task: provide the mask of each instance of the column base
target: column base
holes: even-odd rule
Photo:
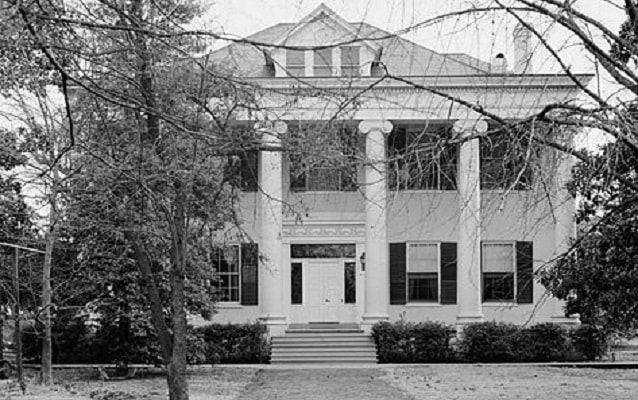
[[[466,314],[464,315],[458,315],[456,321],[456,333],[458,338],[461,335],[464,327],[470,324],[483,322],[485,317],[481,314]]]
[[[372,326],[379,322],[385,321],[389,320],[389,315],[380,313],[378,314],[363,314],[361,322],[361,327],[366,333],[370,333]]]
[[[581,323],[581,322],[578,315],[574,316],[570,316],[558,315],[556,316],[552,316],[551,318],[551,322],[555,324],[564,325],[572,325],[570,326],[582,324]]]
[[[268,335],[272,337],[273,336],[280,336],[284,335],[287,328],[288,324],[286,320],[286,316],[282,315],[271,315],[263,315],[259,317],[259,321],[267,326],[268,330]]]

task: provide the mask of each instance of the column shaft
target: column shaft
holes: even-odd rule
[[[260,303],[262,314],[260,318],[267,324],[285,324],[285,317],[283,313],[283,304],[282,247],[282,227],[282,155],[280,151],[260,151],[259,178],[260,189],[258,197],[259,235],[259,248],[261,256],[259,271],[259,283]],[[278,146],[280,142],[279,134],[285,133],[285,124],[278,123],[276,131],[271,125],[261,125],[262,143],[267,146]]]
[[[479,138],[462,141],[459,157],[458,179],[459,203],[458,258],[457,266],[458,270],[457,288],[458,296],[458,307],[457,324],[461,326],[468,323],[482,321],[481,274],[480,262],[481,252],[481,207],[480,184],[480,155]],[[466,137],[476,132],[484,132],[487,128],[486,123],[482,121],[457,121],[454,128],[462,137]]]
[[[387,228],[387,189],[385,159],[385,134],[389,133],[392,127],[391,122],[380,120],[378,121],[363,121],[359,126],[359,130],[366,135],[366,157],[364,191],[366,199],[365,214],[366,265],[365,278],[365,296],[363,324],[370,325],[379,321],[388,319],[387,309],[389,302],[389,282]]]

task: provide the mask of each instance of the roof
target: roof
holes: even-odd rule
[[[354,32],[363,40],[370,42],[383,49],[380,60],[385,66],[390,74],[401,76],[445,76],[490,74],[491,64],[465,54],[449,54],[439,53],[364,22],[348,22]],[[232,69],[239,75],[246,77],[267,77],[272,75],[267,66],[263,47],[270,45],[276,46],[293,30],[297,29],[305,19],[298,23],[279,23],[247,37],[245,42],[234,43],[215,51],[211,53],[211,60]]]

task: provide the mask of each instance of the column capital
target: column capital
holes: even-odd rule
[[[282,134],[286,133],[288,129],[288,124],[284,121],[280,120],[274,121],[265,120],[259,121],[254,123],[254,129],[258,131],[264,131],[274,133]]]
[[[390,133],[393,127],[392,123],[390,121],[382,119],[376,119],[372,120],[364,120],[359,123],[358,128],[361,133],[366,134],[374,130],[380,131],[386,134]]]
[[[453,125],[453,131],[458,134],[469,133],[484,133],[488,130],[488,125],[485,119],[460,119],[455,121]]]

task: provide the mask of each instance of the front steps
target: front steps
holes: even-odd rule
[[[366,334],[357,326],[341,325],[337,324],[307,325],[292,324],[288,329],[285,335],[272,338],[271,364],[296,363],[364,363],[373,364],[377,362],[375,345],[370,335]]]

